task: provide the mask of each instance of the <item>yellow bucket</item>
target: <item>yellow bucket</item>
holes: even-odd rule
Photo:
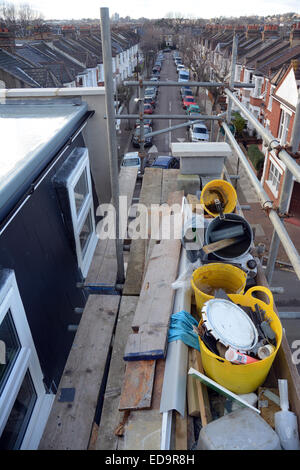
[[[218,217],[219,213],[216,209],[214,201],[217,197],[223,205],[223,213],[229,213],[233,212],[236,206],[237,200],[237,195],[235,190],[233,186],[228,182],[224,180],[216,180],[211,181],[205,185],[201,192],[200,203],[204,205],[204,208],[206,212],[214,217]]]
[[[245,295],[231,294],[227,296],[236,304],[251,307],[254,312],[256,303],[261,308],[266,311],[266,315],[271,319],[270,325],[276,336],[276,347],[274,352],[268,357],[253,363],[240,365],[232,363],[212,353],[199,338],[203,367],[207,376],[234,393],[241,394],[254,392],[257,388],[263,384],[268,374],[281,343],[282,339],[282,326],[280,321],[273,309],[273,296],[270,290],[262,286],[254,286],[247,291]],[[262,292],[266,294],[269,300],[268,304],[252,295],[256,292]]]
[[[221,263],[212,263],[199,267],[194,271],[191,279],[191,283],[194,291],[197,309],[200,315],[204,303],[209,300],[214,298],[214,291],[220,288],[226,291],[227,294],[238,294],[243,293],[246,285],[247,275],[243,270],[229,264]]]

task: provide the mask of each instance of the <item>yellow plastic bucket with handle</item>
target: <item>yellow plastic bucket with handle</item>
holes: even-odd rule
[[[190,281],[195,295],[195,299],[198,312],[201,316],[201,310],[205,302],[214,298],[214,290],[221,288],[228,294],[238,294],[243,293],[246,285],[247,275],[243,270],[230,264],[222,263],[209,263],[198,268],[194,271]]]
[[[268,374],[282,341],[282,326],[280,320],[274,311],[273,296],[271,292],[268,288],[261,286],[254,286],[247,291],[245,295],[233,294],[227,295],[235,304],[250,307],[255,311],[255,303],[266,312],[266,316],[271,319],[270,325],[276,336],[276,347],[273,353],[267,358],[248,364],[234,364],[216,355],[208,349],[199,337],[201,356],[204,370],[207,376],[234,393],[241,394],[254,392],[257,388],[263,384]],[[266,294],[268,300],[268,304],[252,295],[258,292]]]
[[[216,179],[211,181],[205,185],[201,192],[200,199],[200,203],[203,204],[204,208],[206,212],[216,218],[219,214],[215,205],[215,199],[219,199],[222,204],[223,208],[223,213],[232,213],[236,207],[237,199],[237,195],[235,189],[228,181]]]

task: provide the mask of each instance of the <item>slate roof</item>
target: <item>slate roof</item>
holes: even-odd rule
[[[283,65],[286,63],[290,64],[291,59],[300,59],[300,44],[295,46],[294,46],[277,53],[273,58],[269,60],[262,64],[257,67],[259,71],[266,75],[266,76],[272,72],[277,70]]]
[[[83,67],[76,66],[73,62],[61,54],[53,50],[43,42],[35,42],[37,43],[23,45],[22,47],[17,47],[17,56],[21,56],[38,67],[45,68],[54,75],[59,85],[57,86],[62,86],[62,84],[69,83],[75,80],[76,76],[83,70]]]
[[[40,86],[38,82],[35,80],[27,73],[23,70],[31,67],[31,64],[21,58],[16,57],[4,50],[0,48],[0,68],[23,82],[27,85],[35,88]]]

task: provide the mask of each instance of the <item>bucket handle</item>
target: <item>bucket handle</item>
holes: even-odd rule
[[[267,288],[263,286],[255,286],[251,288],[246,292],[245,297],[252,297],[261,302],[263,302],[252,295],[255,291],[260,292],[262,292],[266,294],[268,298],[269,302],[269,304],[268,305],[272,308],[270,309],[274,310],[274,301],[272,292]]]

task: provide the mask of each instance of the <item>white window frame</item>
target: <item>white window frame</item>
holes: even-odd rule
[[[270,155],[270,165],[269,169],[268,178],[266,181],[270,189],[276,198],[278,197],[279,190],[280,184],[280,180],[282,176],[283,172],[283,171],[273,158]],[[271,167],[273,166],[275,170],[280,174],[279,178],[276,178],[278,183],[278,187],[277,189],[277,184],[274,184],[273,179],[274,178],[270,179]],[[272,174],[273,176],[273,171]]]
[[[291,117],[292,113],[285,108],[284,109],[281,105],[281,111],[279,127],[278,132],[278,138],[280,139],[280,143],[281,145],[285,145],[287,141],[287,139]]]
[[[273,97],[273,92],[275,88],[275,86],[273,85],[270,86],[269,100],[267,108],[270,111],[272,111]]]
[[[85,148],[84,156],[76,166],[67,180],[67,187],[69,198],[73,228],[78,264],[84,278],[86,277],[91,263],[92,259],[98,240],[96,232],[93,201],[91,180],[88,150]],[[88,193],[78,215],[76,211],[74,189],[77,183],[84,171],[86,171],[86,174],[88,186]],[[91,235],[84,256],[81,249],[79,236],[85,221],[89,213],[91,214],[92,226],[93,230]]]
[[[47,394],[43,382],[43,376],[38,358],[18,288],[14,272],[7,270],[8,275],[0,286],[0,325],[8,312],[10,310],[12,318],[21,346],[0,396],[0,436],[5,427],[26,373],[29,370],[37,397],[27,428],[19,450],[33,450],[37,449],[43,432],[55,397],[51,392]]]

